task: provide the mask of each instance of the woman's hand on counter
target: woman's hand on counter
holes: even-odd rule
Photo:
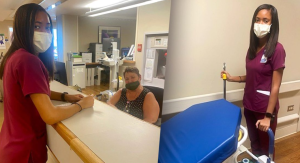
[[[94,104],[94,95],[89,95],[85,97],[83,97],[79,102],[78,100],[78,104],[80,104],[83,109],[89,108],[93,106]]]
[[[65,96],[65,100],[71,103],[77,102],[84,98],[84,96],[80,94],[71,95],[67,94]]]

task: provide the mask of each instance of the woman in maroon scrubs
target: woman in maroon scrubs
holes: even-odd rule
[[[279,106],[278,96],[283,74],[283,71],[285,67],[285,51],[282,45],[278,42],[279,30],[279,23],[277,11],[275,7],[267,4],[263,4],[257,8],[253,16],[251,29],[250,30],[250,43],[246,58],[246,75],[240,76],[231,76],[228,72],[224,71],[221,72],[221,76],[225,73],[227,76],[227,81],[234,82],[246,82],[244,92],[243,104],[244,106],[244,114],[245,116],[250,139],[252,152],[256,155],[268,155],[269,136],[266,132],[270,126],[275,135],[277,123],[277,117]]]
[[[47,141],[46,124],[54,124],[71,116],[85,108],[89,108],[93,106],[94,100],[92,96],[83,97],[82,95],[71,95],[50,91],[49,82],[53,80],[53,64],[52,25],[51,18],[43,8],[36,4],[27,4],[20,7],[16,12],[13,25],[13,41],[2,61],[0,69],[0,78],[3,79],[4,105],[4,120],[0,135],[0,163],[24,163],[33,162],[38,163],[47,161],[47,150],[46,145]],[[53,106],[50,100],[62,100],[74,103],[73,105],[67,106]]]

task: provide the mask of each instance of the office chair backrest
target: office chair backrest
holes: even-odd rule
[[[61,62],[55,61],[55,65],[56,71],[54,73],[54,80],[55,80],[67,86],[68,86],[67,76],[66,71],[65,63],[63,62]]]
[[[160,109],[159,118],[161,118],[162,114],[163,97],[164,89],[158,87],[148,86],[142,86],[150,90],[154,95],[159,105]]]

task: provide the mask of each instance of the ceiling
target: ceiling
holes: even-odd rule
[[[43,0],[0,0],[0,21],[7,20],[11,20],[14,14],[14,11],[20,6],[27,3],[39,3]]]
[[[48,12],[53,20],[55,21],[56,20],[56,16],[65,14],[70,15],[86,16],[86,12],[90,11],[90,8],[86,7],[89,4],[95,1],[95,0],[63,0],[61,1],[65,1],[58,6],[53,9],[48,10]],[[20,6],[27,3],[35,3],[39,4],[39,2],[42,7],[46,8],[61,0],[7,0],[0,0],[0,21],[7,20],[12,20],[16,9]],[[132,19],[136,19],[136,8],[132,8],[134,9],[130,9],[104,15],[98,17],[115,18]],[[146,1],[144,0],[134,0],[137,1]]]

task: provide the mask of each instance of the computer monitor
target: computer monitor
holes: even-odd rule
[[[103,47],[103,52],[106,52],[107,55],[111,55],[112,51],[112,46],[111,42],[117,42],[117,48],[120,52],[121,48],[120,50],[120,38],[103,38],[103,43],[102,41]],[[119,54],[120,56],[120,53]]]
[[[55,65],[54,80],[55,80],[67,86],[68,86],[66,71],[65,64],[66,63],[62,62],[55,61]]]

